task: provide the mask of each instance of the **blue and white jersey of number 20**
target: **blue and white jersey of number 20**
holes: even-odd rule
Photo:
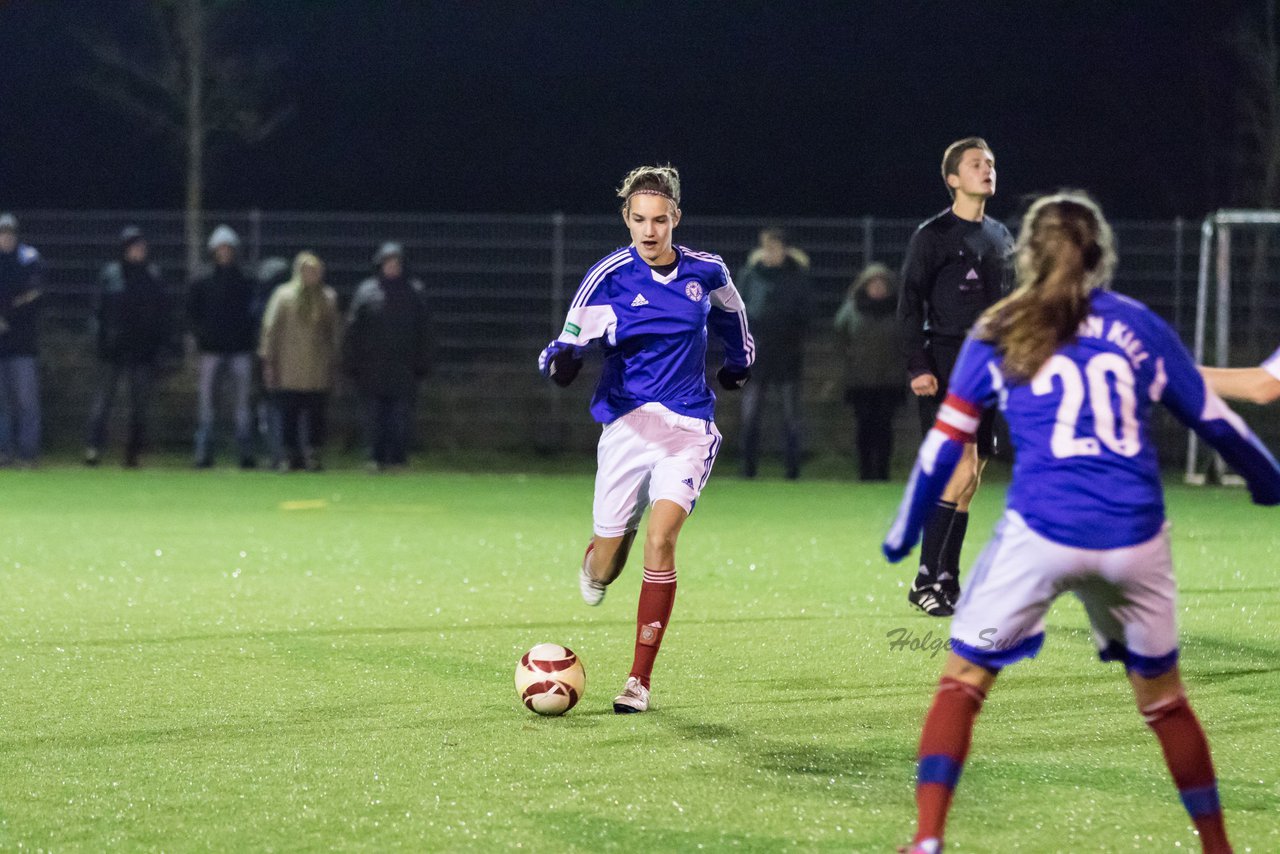
[[[605,351],[604,367],[589,410],[599,423],[608,423],[646,403],[657,402],[678,414],[708,420],[713,418],[715,397],[706,381],[707,330],[711,329],[724,344],[726,365],[745,368],[754,362],[754,346],[747,324],[745,307],[721,258],[676,245],[677,266],[666,276],[649,267],[633,247],[618,249],[591,267],[574,296],[559,341],[581,346],[600,340]]]
[[[886,552],[913,544],[928,506],[919,503],[943,486],[935,482],[944,467],[948,475],[960,453],[954,446],[968,438],[982,409],[998,405],[1006,417],[1015,451],[1015,464],[1007,502],[1033,530],[1054,542],[1087,549],[1113,549],[1144,543],[1162,530],[1165,514],[1157,454],[1149,431],[1153,405],[1161,403],[1179,420],[1197,432],[1247,480],[1256,503],[1280,502],[1280,467],[1240,418],[1207,388],[1194,363],[1175,333],[1157,316],[1137,301],[1099,289],[1090,295],[1090,310],[1075,339],[1059,348],[1029,382],[1006,382],[994,344],[970,338],[962,349],[937,424],[922,447],[910,488],[886,544]]]

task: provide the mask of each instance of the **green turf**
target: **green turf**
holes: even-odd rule
[[[884,851],[907,839],[913,823],[912,778],[915,742],[942,657],[928,651],[890,650],[888,633],[901,629],[937,638],[946,625],[907,610],[904,585],[910,571],[884,565],[876,547],[901,486],[714,478],[680,542],[680,594],[655,677],[654,712],[614,717],[609,706],[629,667],[640,571],[636,561],[595,610],[578,600],[575,571],[589,528],[591,478],[580,475],[274,475],[170,470],[50,470],[0,473],[0,722],[0,849],[98,850],[756,850]],[[1197,845],[1152,738],[1134,711],[1119,669],[1095,662],[1079,607],[1065,599],[1050,616],[1050,636],[1041,658],[1006,671],[981,717],[951,823],[948,851],[1196,851]],[[1230,827],[1240,851],[1280,851],[1277,708],[1280,691],[1280,516],[1249,505],[1242,491],[1174,488],[1170,496],[1182,597],[1184,672],[1213,744]],[[542,640],[568,644],[584,658],[589,681],[583,703],[562,719],[537,718],[518,704],[511,679],[519,653]],[[1002,489],[993,482],[976,505],[967,554],[972,559],[999,511]]]

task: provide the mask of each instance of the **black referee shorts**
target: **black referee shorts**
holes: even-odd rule
[[[929,340],[926,348],[939,388],[937,395],[917,397],[922,434],[927,434],[936,421],[939,409],[945,398],[950,377],[958,357],[962,341],[936,338]],[[987,410],[981,418],[975,439],[979,458],[988,459],[996,455],[995,410]]]

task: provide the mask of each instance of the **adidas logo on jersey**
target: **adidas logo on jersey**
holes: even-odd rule
[[[682,483],[691,489],[693,488],[693,482],[692,478],[687,478],[682,480]]]
[[[631,303],[631,307],[639,307],[648,305],[649,301],[642,294],[638,293]]]
[[[979,276],[975,269],[971,268],[966,276],[966,280],[975,280],[979,279]]]

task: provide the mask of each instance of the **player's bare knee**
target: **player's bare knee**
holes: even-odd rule
[[[645,549],[646,555],[655,555],[670,556],[674,555],[678,533],[678,529],[665,526],[651,524],[646,532]]]

